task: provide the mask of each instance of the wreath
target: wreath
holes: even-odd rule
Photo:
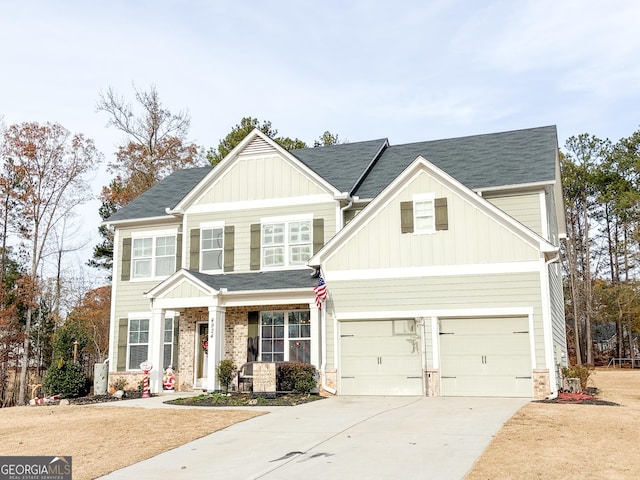
[[[208,334],[203,334],[201,337],[201,345],[206,355],[207,353],[208,355]]]

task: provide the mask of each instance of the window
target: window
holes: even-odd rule
[[[260,321],[260,357],[262,361],[294,361],[310,363],[310,338],[311,334],[310,319],[310,313],[307,309],[300,311],[287,311],[261,312]]]
[[[174,319],[170,317],[165,317],[164,322],[163,354],[163,369],[165,369],[170,365],[172,365],[173,359],[173,341],[174,323]]]
[[[200,263],[201,267],[201,271],[221,271],[223,268],[223,244],[224,232],[223,228],[203,228],[201,231],[201,259]]]
[[[435,231],[435,219],[434,196],[433,194],[414,195],[414,227],[416,233],[427,233]]]
[[[127,369],[132,370],[138,370],[140,364],[148,359],[149,329],[149,319],[129,319],[128,338],[128,352],[127,356],[128,364]]]
[[[176,235],[164,236],[137,238],[132,238],[132,253],[131,257],[132,267],[132,278],[150,278],[163,276],[167,276],[175,272],[176,260]]]
[[[262,226],[262,265],[267,268],[305,265],[312,253],[312,220],[305,220],[303,221],[297,221],[273,223],[264,223]]]

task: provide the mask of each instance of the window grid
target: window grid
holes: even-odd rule
[[[286,222],[263,224],[262,229],[262,263],[265,268],[305,265],[312,254],[312,221],[294,221],[292,222]]]
[[[160,236],[156,237],[134,238],[132,244],[131,258],[132,264],[132,271],[131,276],[136,279],[147,278],[151,278],[170,275],[175,272],[176,252],[176,236]]]
[[[169,317],[165,317],[164,322],[164,330],[163,353],[163,368],[167,368],[168,366],[172,364],[173,354],[173,338],[174,322],[173,318]]]
[[[414,214],[415,232],[430,232],[435,231],[435,217],[434,202],[433,198],[428,200],[414,201]]]
[[[224,234],[222,228],[207,228],[201,230],[201,271],[221,271],[223,268],[223,256]]]
[[[310,312],[307,310],[295,311],[261,312],[260,323],[261,340],[260,345],[260,357],[262,361],[297,361],[307,363],[311,361],[310,351],[311,341]]]
[[[149,319],[129,319],[128,344],[128,370],[138,370],[140,364],[148,359],[149,327]]]

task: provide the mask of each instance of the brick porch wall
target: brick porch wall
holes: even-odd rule
[[[309,310],[309,304],[289,304],[287,305],[239,307],[229,307],[226,309],[225,322],[225,351],[224,358],[232,360],[238,370],[247,360],[248,315],[249,311],[270,311],[293,310]]]
[[[547,397],[551,392],[550,385],[550,377],[548,369],[533,369],[534,395],[534,399],[543,399]]]
[[[193,389],[193,381],[195,373],[195,360],[196,322],[208,321],[208,309],[206,308],[194,308],[186,309],[179,317],[178,365],[173,365],[176,370],[176,389],[182,391]]]

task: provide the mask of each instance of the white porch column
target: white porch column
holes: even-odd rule
[[[321,342],[326,342],[325,336],[326,332],[322,331],[322,325],[321,318],[322,310],[318,309],[314,302],[309,304],[310,314],[310,329],[311,333],[310,344],[310,361],[315,367],[319,369],[323,367],[324,358],[322,356]]]
[[[226,309],[218,306],[214,306],[208,308],[209,316],[209,325],[208,332],[209,338],[208,359],[208,374],[206,387],[208,391],[214,391],[220,388],[216,372],[217,367],[219,363],[224,357],[225,314]]]
[[[152,314],[152,318],[149,325],[149,338],[148,361],[152,363],[153,367],[149,376],[149,386],[151,393],[157,393],[162,392],[163,362],[164,326],[165,314],[165,310],[161,309],[153,309]]]

